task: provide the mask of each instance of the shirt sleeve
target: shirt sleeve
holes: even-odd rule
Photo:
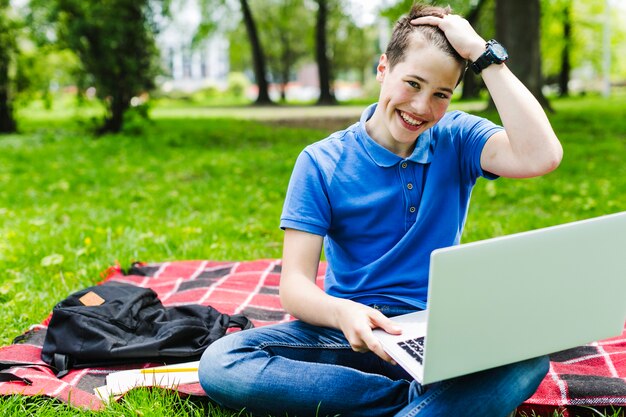
[[[482,151],[488,139],[503,128],[487,119],[462,112],[454,112],[452,116],[453,122],[449,125],[459,154],[462,174],[471,181],[475,182],[480,176],[489,179],[497,179],[498,176],[483,170],[480,162]]]
[[[310,150],[305,149],[299,156],[294,167],[289,183],[281,217],[280,225],[282,229],[290,228],[315,234],[325,236],[330,226],[331,212],[326,185],[322,174]]]

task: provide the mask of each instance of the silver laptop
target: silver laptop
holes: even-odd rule
[[[626,318],[626,212],[614,214],[432,251],[431,259],[427,310],[393,318],[403,329],[403,334],[395,337],[379,329],[374,331],[388,354],[420,383],[427,384],[555,352],[621,334]]]

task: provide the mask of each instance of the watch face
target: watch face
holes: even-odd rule
[[[490,45],[490,47],[491,51],[494,57],[500,62],[505,60],[508,58],[508,54],[506,50],[501,44],[495,42]]]

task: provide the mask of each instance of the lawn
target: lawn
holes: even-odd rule
[[[231,113],[245,119],[213,118],[210,112],[172,112],[158,108],[152,121],[141,129],[129,129],[127,133],[95,139],[88,133],[89,119],[75,118],[70,111],[57,118],[41,112],[21,114],[21,134],[0,137],[0,343],[7,344],[34,323],[40,322],[58,301],[71,292],[98,282],[104,268],[118,262],[124,267],[137,260],[154,262],[188,259],[240,260],[280,257],[282,237],[278,224],[284,193],[295,158],[304,146],[327,135],[329,130],[290,128],[247,118],[245,108]],[[553,101],[557,112],[550,116],[566,152],[561,168],[545,177],[525,180],[480,181],[475,189],[464,238],[465,242],[626,210],[626,96],[620,95],[609,100],[591,97]],[[97,416],[222,415],[207,404],[186,402],[173,396],[141,391]],[[9,398],[0,400],[0,415],[76,415],[76,411],[52,402]]]

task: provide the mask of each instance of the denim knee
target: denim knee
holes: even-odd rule
[[[538,387],[545,377],[549,370],[549,366],[550,362],[549,357],[546,355],[527,360],[519,363],[519,365],[523,367],[523,371],[521,374],[523,378],[519,383],[520,390],[523,397],[522,401],[524,401],[534,394]]]
[[[492,416],[506,416],[527,399],[532,396],[550,368],[547,355],[487,370],[438,383],[429,387],[424,395],[415,395],[411,397],[411,402],[402,415],[439,416],[469,416],[473,417]]]
[[[232,341],[229,336],[218,339],[207,348],[200,359],[199,370],[199,381],[202,388],[209,397],[219,402],[220,393],[228,392],[228,386],[230,378],[228,376],[229,353],[233,348]]]

